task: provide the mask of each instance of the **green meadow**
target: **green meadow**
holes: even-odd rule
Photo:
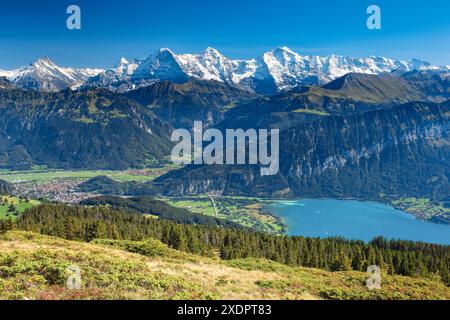
[[[0,196],[0,219],[9,216],[14,217],[16,213],[17,215],[32,207],[39,204],[40,202],[36,200],[28,200],[20,199],[16,197],[8,196]]]

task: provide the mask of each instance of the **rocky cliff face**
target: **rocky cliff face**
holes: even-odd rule
[[[282,134],[281,170],[295,194],[305,196],[362,197],[379,197],[383,195],[395,197],[407,194],[414,195],[427,195],[433,198],[444,199],[450,195],[450,186],[449,182],[450,164],[448,160],[450,155],[450,134],[449,119],[450,103],[440,104],[407,104],[387,110],[368,112],[358,116],[346,117],[331,117],[290,129]]]
[[[292,195],[303,197],[318,197],[395,198],[404,195],[425,196],[441,200],[450,197],[450,126],[450,102],[439,104],[411,103],[384,110],[376,110],[353,116],[335,116],[323,117],[316,121],[302,123],[280,133],[280,173],[272,177],[260,177],[258,168],[252,167],[216,166],[190,167],[169,174],[159,179],[158,183],[163,186],[171,186],[165,192],[190,194],[199,193],[211,193],[233,195],[287,196]]]

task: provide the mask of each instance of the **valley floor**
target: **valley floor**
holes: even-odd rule
[[[0,169],[0,179],[12,183],[16,189],[16,194],[26,198],[35,199],[43,198],[53,201],[69,204],[75,204],[90,197],[97,196],[96,192],[90,193],[78,191],[78,184],[99,176],[106,176],[118,182],[149,182],[165,173],[180,167],[173,165],[166,165],[149,169],[116,171],[98,170],[60,170],[37,167],[30,170],[16,171]],[[160,199],[173,206],[209,216],[213,216],[235,222],[247,227],[273,234],[285,234],[288,226],[280,219],[263,210],[262,207],[271,201],[258,198],[242,197],[214,197],[217,207],[216,213],[208,195],[199,195],[194,197],[161,197]],[[412,197],[395,200],[388,200],[372,199],[376,201],[380,201],[413,215],[418,219],[443,224],[450,224],[450,208],[443,204],[434,204],[428,199],[417,199]],[[8,208],[2,211],[0,207],[0,216],[6,215]]]
[[[198,196],[172,197],[160,197],[159,199],[167,203],[172,206],[179,208],[183,208],[195,213],[212,216],[234,222],[246,227],[272,234],[287,234],[287,225],[278,217],[264,210],[263,206],[274,201],[264,199],[244,197],[234,197],[216,196],[212,197],[203,195]]]
[[[450,289],[437,279],[420,279],[400,276],[382,275],[382,290],[368,290],[365,284],[367,274],[359,272],[330,272],[314,269],[290,267],[265,260],[250,259],[225,261],[193,255],[171,249],[159,242],[151,239],[139,242],[126,241],[96,240],[90,243],[75,242],[28,232],[10,231],[0,237],[0,299],[194,299],[239,299],[243,300],[264,299],[450,299]],[[70,267],[77,267],[81,272],[82,285],[80,290],[69,290],[66,285],[70,272]]]

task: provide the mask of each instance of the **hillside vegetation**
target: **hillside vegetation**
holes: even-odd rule
[[[62,205],[41,205],[28,210],[15,221],[10,220],[0,221],[0,230],[9,230],[13,228],[74,240],[89,242],[96,239],[143,241],[149,238],[156,239],[175,249],[185,252],[210,257],[219,257],[225,260],[231,260],[248,258],[267,259],[293,267],[299,266],[317,268],[328,271],[366,271],[368,266],[377,265],[390,274],[439,279],[446,284],[450,284],[449,267],[450,246],[377,238],[368,243],[361,241],[332,238],[323,239],[298,237],[275,236],[246,229],[232,229],[216,226],[178,224],[172,221],[149,218],[141,214],[136,214],[107,207],[70,207]]]
[[[94,169],[123,170],[133,167],[139,167],[162,159],[169,154],[171,149],[170,134],[172,129],[169,124],[139,104],[124,97],[101,89],[92,89],[73,92],[69,90],[56,93],[42,93],[17,90],[0,90],[0,125],[3,130],[0,133],[0,162],[3,169],[29,169],[34,165],[46,165],[50,168],[65,169]]]
[[[99,196],[82,201],[80,204],[90,206],[109,206],[117,210],[119,210],[146,215],[151,215],[163,220],[168,220],[182,224],[197,224],[211,226],[220,226],[239,229],[243,226],[236,223],[222,219],[203,215],[203,214],[192,212],[183,208],[177,208],[165,203],[165,202],[146,196],[124,198],[113,196]]]
[[[95,240],[90,243],[71,241],[29,232],[10,231],[0,236],[0,299],[201,299],[450,299],[450,289],[434,278],[420,279],[400,276],[382,275],[382,289],[370,291],[365,286],[367,275],[361,272],[331,272],[300,267],[290,267],[266,260],[247,259],[224,261],[217,258],[206,258],[171,249],[157,240],[134,241],[112,240]],[[77,267],[81,272],[81,290],[71,290],[66,287],[67,280],[70,275],[69,267]]]

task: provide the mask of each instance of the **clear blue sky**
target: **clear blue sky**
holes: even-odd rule
[[[382,55],[401,59],[416,57],[441,65],[450,64],[450,0],[409,1],[405,0],[343,0],[339,1],[267,0],[140,0],[115,1],[93,0],[13,0],[0,2],[0,68],[8,69],[27,64],[43,55],[47,55],[62,65],[111,67],[121,56],[144,58],[160,47],[168,47],[178,53],[203,51],[209,45],[233,58],[245,58],[254,57],[277,46],[287,46],[303,54],[337,54],[355,56]],[[69,31],[66,27],[66,7],[71,4],[80,5],[82,12],[82,31]],[[366,27],[366,10],[369,4],[378,4],[382,10],[382,30],[370,32]]]

